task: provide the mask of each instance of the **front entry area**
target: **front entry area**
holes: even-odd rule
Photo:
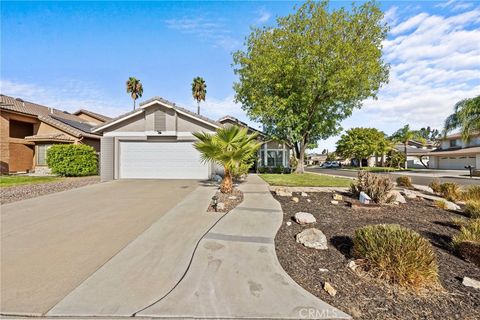
[[[119,177],[122,179],[208,179],[209,175],[209,165],[202,162],[200,157],[200,153],[194,148],[192,142],[169,142],[147,141],[121,141],[119,151]]]

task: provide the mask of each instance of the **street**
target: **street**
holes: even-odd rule
[[[408,171],[384,173],[376,173],[379,174],[383,174],[390,175],[394,181],[398,176],[402,175],[411,177],[413,184],[428,185],[435,179],[437,179],[441,182],[454,182],[460,185],[480,185],[480,178],[457,177],[454,175],[466,174],[468,171],[456,171],[448,170],[450,171],[434,170],[420,170],[418,171]],[[346,177],[350,177],[354,178],[357,177],[357,171],[341,169],[328,169],[316,167],[311,167],[306,169],[306,171],[314,173],[320,173],[339,176]]]

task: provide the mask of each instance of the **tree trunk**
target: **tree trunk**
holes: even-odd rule
[[[136,99],[133,99],[133,110],[135,110],[136,106]]]
[[[404,168],[407,169],[408,169],[408,165],[407,150],[407,145],[408,141],[407,140],[404,144],[405,161]]]
[[[295,172],[295,173],[299,174],[303,174],[304,172],[304,160],[305,150],[306,146],[305,143],[301,143],[300,150],[300,151],[297,158],[298,162]]]
[[[200,115],[200,104],[197,100],[197,114]]]
[[[363,159],[360,157],[359,159],[358,157],[359,163],[359,167],[362,168],[362,163]]]
[[[220,186],[220,191],[223,193],[232,193],[233,189],[233,181],[231,172],[226,168],[224,168],[224,177]]]

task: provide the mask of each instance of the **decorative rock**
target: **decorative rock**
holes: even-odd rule
[[[353,260],[349,262],[347,266],[349,268],[354,271],[355,271],[355,270],[358,266],[354,260]]]
[[[323,288],[329,295],[334,296],[335,296],[337,292],[336,289],[332,288],[334,287],[332,286],[327,282],[325,282]]]
[[[304,192],[302,192],[301,195],[303,197],[308,197],[308,194]]]
[[[292,222],[291,221],[287,221],[286,224],[287,226],[291,226]]]
[[[403,189],[403,193],[405,196],[406,197],[410,199],[415,199],[417,196],[415,192],[407,189]]]
[[[464,277],[462,283],[463,285],[468,287],[472,287],[476,289],[480,289],[480,281],[467,277]]]
[[[324,268],[319,268],[318,271],[321,272],[329,272],[329,270]]]
[[[333,199],[337,201],[341,201],[343,200],[343,196],[342,195],[334,194],[333,197]]]
[[[219,175],[214,175],[212,179],[217,182],[221,182],[223,178]]]
[[[448,210],[457,211],[461,209],[458,205],[452,202],[445,200],[444,203],[445,201],[446,209]]]
[[[296,235],[296,242],[302,244],[307,247],[321,250],[325,250],[328,249],[326,236],[323,233],[323,232],[315,228],[308,228]]]
[[[231,200],[235,200],[238,198],[235,196],[229,196],[228,199]]]
[[[401,195],[399,191],[395,190],[391,190],[389,194],[389,197],[394,197],[394,202],[402,203],[406,203],[406,199]]]
[[[297,197],[292,197],[291,201],[292,201],[296,203],[300,202],[299,201],[299,198]]]
[[[428,186],[418,185],[414,185],[414,187],[415,189],[420,191],[429,193],[434,194],[434,193],[433,189]]]
[[[221,202],[217,203],[217,210],[225,210],[225,203]]]
[[[276,189],[275,190],[275,194],[278,196],[283,196],[281,197],[287,196],[291,197],[292,195],[292,193],[286,190],[288,189],[284,188],[278,188]]]
[[[312,199],[307,199],[307,203],[308,201],[310,204],[311,200]]]
[[[366,193],[362,191],[359,196],[359,201],[363,204],[369,204],[371,200],[371,199]]]
[[[305,224],[314,223],[316,222],[316,218],[311,214],[306,212],[297,212],[294,217],[296,222],[302,225]]]
[[[337,205],[339,202],[335,200],[331,200],[331,204]]]

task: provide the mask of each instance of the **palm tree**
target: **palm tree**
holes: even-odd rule
[[[408,169],[408,158],[407,160],[408,155],[407,148],[409,140],[416,140],[424,144],[426,140],[424,139],[419,131],[411,130],[410,129],[409,125],[407,124],[402,128],[396,131],[391,137],[392,141],[397,142],[403,143],[404,145],[405,161],[404,169]]]
[[[130,94],[133,100],[133,108],[135,111],[135,105],[136,99],[137,99],[143,95],[143,86],[139,79],[137,79],[134,77],[129,77],[129,78],[126,83],[126,92]]]
[[[471,135],[473,133],[480,130],[480,95],[474,98],[466,99],[462,100],[456,103],[454,109],[454,113],[447,117],[445,121],[444,130],[444,135],[453,130],[460,128],[461,132],[462,139],[466,142],[468,142]]]
[[[217,129],[215,134],[206,133],[202,132],[194,133],[194,136],[200,141],[194,142],[194,147],[199,151],[204,162],[214,162],[224,166],[224,177],[220,187],[221,193],[231,193],[233,189],[233,182],[232,173],[236,171],[239,167],[249,162],[261,145],[256,139],[257,134],[248,134],[247,128],[241,128],[237,126],[230,126]]]
[[[200,114],[200,101],[205,101],[207,90],[206,91],[207,86],[204,79],[200,77],[196,77],[193,79],[192,86],[192,94],[193,98],[197,101],[197,114]]]

